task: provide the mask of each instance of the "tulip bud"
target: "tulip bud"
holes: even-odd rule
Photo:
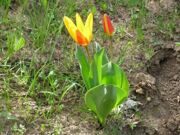
[[[111,21],[109,16],[106,14],[104,14],[102,22],[103,24],[104,31],[108,36],[112,36],[112,35],[114,32],[114,28]]]

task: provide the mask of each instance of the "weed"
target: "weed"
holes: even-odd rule
[[[160,15],[156,17],[157,31],[164,34],[167,38],[171,38],[172,37],[174,32],[176,28],[177,27],[175,22],[177,21],[174,21],[178,18],[178,14],[176,10],[172,13],[169,13],[168,17],[163,15]]]
[[[11,0],[1,0],[0,2],[0,6],[2,6],[4,10],[1,11],[3,11],[2,14],[3,17],[6,18],[8,14],[10,6],[11,6]]]

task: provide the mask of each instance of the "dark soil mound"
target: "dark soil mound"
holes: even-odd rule
[[[179,135],[180,133],[180,100],[180,64],[177,59],[178,57],[178,52],[177,52],[171,48],[166,48],[161,50],[154,55],[151,60],[150,67],[148,68],[148,72],[153,76],[156,78],[156,85],[157,91],[153,93],[153,91],[151,96],[153,96],[155,100],[150,103],[150,104],[146,106],[144,111],[146,115],[148,115],[151,124],[155,126],[158,134],[167,135]]]
[[[179,54],[180,54],[177,50],[172,47],[173,48],[165,48],[158,51],[151,59],[148,63],[149,66],[148,66],[147,70],[148,74],[152,75],[155,79],[156,80],[154,86],[144,88],[144,93],[145,93],[142,97],[142,95],[138,96],[138,99],[143,103],[144,103],[143,107],[141,109],[143,122],[134,129],[130,134],[128,130],[126,130],[128,135],[128,134],[137,135],[179,135],[180,133],[180,63],[178,60]]]

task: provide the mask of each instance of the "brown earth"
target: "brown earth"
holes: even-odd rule
[[[180,53],[176,51],[171,48],[164,48],[156,53],[152,58],[150,63],[151,65],[148,69],[149,73],[155,77],[156,79],[156,85],[157,91],[152,91],[152,95],[150,96],[154,97],[154,101],[153,101],[145,106],[144,112],[147,114],[145,115],[149,114],[149,119],[151,119],[150,123],[156,127],[153,127],[157,129],[157,133],[161,135],[179,135],[180,133],[180,100],[180,61],[178,60],[179,54],[177,53]]]
[[[142,118],[141,122],[137,127],[132,130],[130,130],[127,126],[124,130],[123,133],[127,135],[179,135],[180,133],[180,78],[180,62],[178,58],[179,58],[179,48],[167,47],[169,48],[164,48],[159,50],[151,59],[149,62],[149,66],[147,67],[147,71],[151,76],[152,80],[156,79],[154,86],[152,84],[154,83],[149,83],[149,85],[143,86],[142,85],[143,95],[142,93],[137,96],[137,100],[140,100],[141,103],[144,103],[141,108]],[[145,81],[147,80],[142,80]]]

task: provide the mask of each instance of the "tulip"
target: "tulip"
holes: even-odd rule
[[[76,26],[71,19],[66,16],[64,16],[63,20],[66,27],[69,33],[74,40],[75,42],[84,47],[87,47],[92,39],[93,35],[92,37],[93,23],[93,14],[91,13],[89,14],[85,23],[85,25],[83,22],[79,14],[77,12],[76,17]]]
[[[114,32],[114,28],[111,21],[109,16],[106,14],[105,13],[102,20],[104,31],[108,36],[112,36]]]

